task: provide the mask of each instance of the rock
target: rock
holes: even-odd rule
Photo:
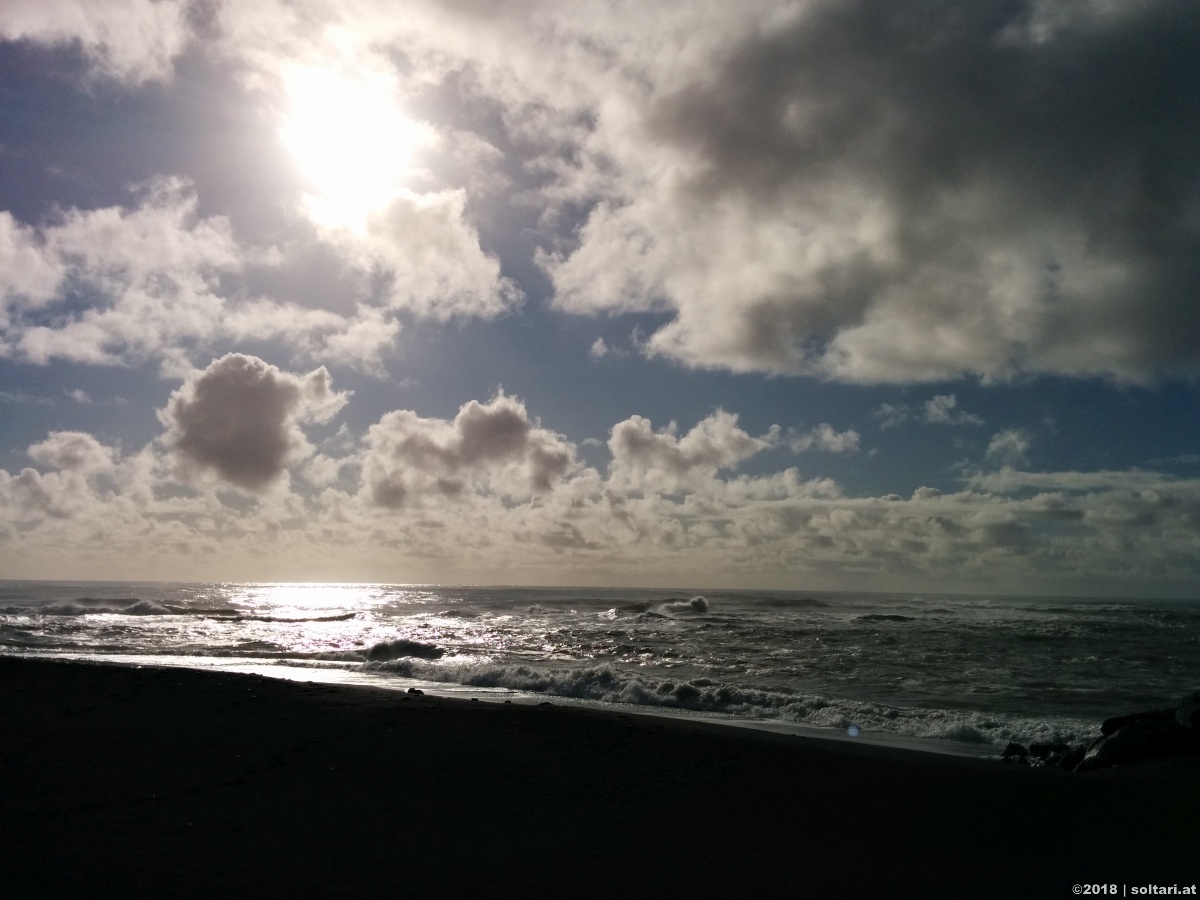
[[[1027,763],[1027,759],[1029,752],[1025,747],[1015,742],[1010,742],[1005,749],[1002,755],[1003,761],[1010,762]]]
[[[1029,752],[1033,757],[1040,759],[1046,759],[1054,755],[1060,756],[1068,752],[1069,746],[1064,743],[1039,743],[1035,742],[1030,745]]]
[[[1076,769],[1082,761],[1086,752],[1084,746],[1080,745],[1070,749],[1064,753],[1059,763],[1060,767],[1068,771],[1072,771]]]
[[[1200,738],[1200,689],[1185,696],[1180,702],[1175,713],[1175,721],[1181,727],[1190,730],[1196,738]]]
[[[1167,721],[1175,720],[1176,709],[1160,709],[1133,713],[1110,718],[1104,721],[1101,727],[1101,735],[1108,736],[1115,733],[1126,726],[1134,722],[1148,720],[1163,720]]]
[[[412,687],[407,690],[407,694],[423,695],[424,691],[418,688]]]
[[[1124,765],[1155,757],[1191,754],[1200,749],[1200,743],[1193,741],[1189,732],[1179,727],[1173,719],[1164,720],[1158,717],[1134,720],[1110,735],[1103,736],[1092,743],[1078,767],[1081,772],[1118,765]]]

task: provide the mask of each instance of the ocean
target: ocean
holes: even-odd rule
[[[640,711],[719,718],[738,724],[982,755],[998,754],[1009,741],[1081,741],[1095,735],[1104,717],[1168,705],[1200,685],[1200,601],[815,592],[597,589],[361,584],[30,582],[0,581],[0,653],[100,660],[132,665],[177,665],[253,672],[294,679],[360,684],[498,699],[613,704]]]

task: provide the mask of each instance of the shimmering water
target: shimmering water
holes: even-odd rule
[[[987,753],[1010,740],[1081,739],[1094,732],[1102,718],[1125,711],[1168,705],[1200,683],[1200,602],[872,594],[236,583],[164,584],[0,582],[0,651],[222,665],[248,664],[337,671],[357,682],[438,684],[630,704],[882,735],[908,736],[972,744]]]

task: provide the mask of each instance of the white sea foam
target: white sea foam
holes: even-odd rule
[[[446,666],[410,657],[366,665],[369,670],[409,678],[483,688],[501,688],[567,698],[678,709],[755,719],[775,719],[796,724],[843,730],[855,727],[861,733],[902,735],[1000,747],[1011,741],[1081,741],[1095,730],[1095,723],[1086,720],[1049,722],[1026,717],[986,715],[969,711],[885,706],[851,700],[738,687],[700,679],[678,683],[628,675],[608,666],[550,669],[489,663],[455,662]]]

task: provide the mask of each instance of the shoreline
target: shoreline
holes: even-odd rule
[[[254,675],[294,683],[311,683],[403,693],[413,686],[431,696],[496,703],[537,704],[548,702],[572,708],[618,711],[628,715],[707,722],[725,727],[852,744],[861,744],[922,753],[989,760],[1001,758],[1001,744],[964,741],[883,731],[862,731],[852,736],[841,729],[768,718],[751,718],[732,714],[694,710],[686,707],[616,702],[505,688],[480,687],[401,676],[362,675],[337,663],[313,666],[285,664],[277,660],[258,662],[249,657],[193,657],[184,655],[142,656],[128,654],[102,655],[33,652],[17,654],[0,654],[0,658],[40,659],[90,665],[107,665],[136,668],[186,669],[219,673]],[[1101,720],[1097,720],[1094,727],[1098,733]]]
[[[154,669],[0,656],[0,696],[7,722],[0,748],[0,872],[5,896],[334,896],[402,887],[455,896],[484,890],[494,896],[788,895],[834,893],[840,896],[1066,896],[1075,882],[1178,883],[1200,881],[1193,805],[1200,788],[1197,768],[1135,767],[1085,775],[1014,767],[992,761],[738,728],[707,721],[559,704],[494,703],[177,668]]]
[[[430,696],[448,699],[475,699],[482,702],[536,705],[547,702],[572,708],[619,712],[629,715],[708,723],[725,727],[852,744],[862,744],[922,753],[989,760],[999,759],[1001,748],[990,744],[973,743],[887,732],[861,732],[854,737],[837,728],[807,725],[770,718],[755,719],[729,714],[699,711],[682,707],[613,702],[503,688],[476,687],[397,676],[362,676],[339,665],[315,666],[287,665],[279,662],[257,663],[251,658],[223,657],[39,654],[0,654],[0,657],[40,659],[86,665],[108,665],[139,669],[151,668],[178,669],[259,676],[297,684],[314,683],[340,687],[403,693],[413,686]]]

